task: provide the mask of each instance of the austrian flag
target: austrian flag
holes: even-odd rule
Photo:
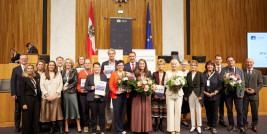
[[[91,59],[92,59],[92,55],[95,55],[95,39],[94,26],[93,13],[92,2],[91,0],[90,6],[89,17],[88,28],[87,43],[87,47],[86,49],[88,53],[88,57]]]

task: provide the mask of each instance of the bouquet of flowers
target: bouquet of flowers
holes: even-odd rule
[[[146,78],[142,80],[138,80],[136,81],[136,85],[134,85],[134,90],[139,93],[143,95],[146,95],[147,96],[151,94],[155,91],[156,87],[156,85],[150,78]]]
[[[242,89],[243,80],[242,82],[240,75],[236,74],[232,73],[234,72],[229,73],[230,72],[226,73],[223,75],[224,88],[225,87],[227,88],[226,92],[228,90],[233,91],[236,89],[234,88]]]
[[[117,80],[117,87],[126,87],[126,91],[129,92],[133,91],[132,90],[133,85],[134,86],[136,82],[136,78],[134,74],[126,72],[127,73],[123,73]]]
[[[185,78],[182,76],[178,76],[174,75],[169,81],[167,81],[166,85],[170,87],[170,89],[172,89],[175,94],[177,94],[179,89],[182,87],[180,86],[185,86],[186,87],[187,86],[187,82]]]

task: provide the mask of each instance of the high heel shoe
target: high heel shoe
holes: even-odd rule
[[[191,133],[195,131],[196,127],[191,127],[190,131],[189,132]]]
[[[198,125],[197,130],[198,134],[201,134],[201,127],[199,126]]]

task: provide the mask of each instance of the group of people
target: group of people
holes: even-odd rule
[[[146,60],[141,59],[136,62],[136,55],[134,51],[129,53],[129,62],[125,64],[122,60],[115,60],[116,51],[110,48],[107,52],[109,59],[101,64],[98,62],[94,62],[91,70],[91,59],[86,59],[82,56],[78,58],[76,66],[72,59],[68,58],[64,61],[63,57],[57,57],[56,61],[50,61],[45,69],[45,62],[41,60],[37,62],[36,68],[32,65],[27,63],[27,55],[20,55],[20,66],[13,69],[11,80],[11,95],[15,102],[15,120],[16,132],[21,131],[20,124],[21,111],[22,113],[22,133],[38,133],[40,125],[40,123],[49,123],[49,133],[53,133],[55,124],[59,125],[59,133],[68,132],[68,120],[73,119],[76,121],[78,132],[88,132],[88,126],[90,121],[93,134],[97,133],[97,127],[99,126],[101,134],[110,129],[114,123],[114,134],[120,134],[125,133],[125,127],[135,133],[147,133],[153,131],[164,131],[162,124],[163,120],[167,118],[167,131],[173,134],[179,134],[181,122],[184,126],[189,126],[186,120],[187,113],[191,114],[191,127],[190,132],[195,132],[202,133],[202,120],[201,116],[202,106],[205,106],[207,118],[207,126],[203,129],[214,134],[218,133],[216,127],[219,119],[219,124],[226,126],[223,119],[224,109],[223,111],[224,103],[226,103],[229,126],[227,131],[233,131],[234,127],[233,109],[233,100],[237,113],[237,128],[240,133],[245,133],[248,128],[247,116],[249,103],[250,103],[252,112],[252,130],[257,132],[259,92],[262,87],[263,83],[261,72],[253,68],[253,59],[249,58],[246,61],[246,68],[243,70],[235,66],[235,60],[231,56],[226,58],[228,66],[224,68],[221,64],[223,56],[215,55],[215,62],[211,61],[206,62],[205,72],[198,72],[198,62],[194,60],[190,61],[184,60],[181,63],[182,70],[178,70],[179,63],[175,58],[170,62],[171,70],[164,72],[165,62],[163,59],[159,59],[157,64],[158,70],[152,74],[148,69]],[[142,80],[146,78],[151,78],[158,85],[165,86],[164,96],[159,96],[155,93],[145,96],[133,91],[128,93],[125,86],[117,86],[118,78],[127,72],[134,73],[137,79]],[[244,83],[242,89],[235,89],[234,92],[226,92],[228,87],[224,87],[222,80],[223,75],[228,72],[232,72],[240,75]],[[179,76],[184,77],[187,81],[187,86],[183,87],[179,86],[178,93],[165,84],[174,76]],[[99,82],[105,83],[105,93],[101,95],[95,93],[97,87]],[[110,74],[109,70],[106,70],[106,65],[114,71]],[[113,114],[112,116],[111,104],[113,107]],[[218,110],[219,109],[220,116],[218,119]]]

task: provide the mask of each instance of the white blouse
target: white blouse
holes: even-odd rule
[[[57,93],[59,94],[57,98],[60,98],[61,96],[61,92],[63,87],[63,83],[61,73],[58,72],[58,73],[54,79],[54,72],[50,72],[49,74],[50,76],[50,80],[47,80],[44,72],[42,75],[40,81],[40,86],[42,94],[42,98],[45,99],[46,99],[45,94],[49,93],[48,94],[49,96],[53,96]]]

